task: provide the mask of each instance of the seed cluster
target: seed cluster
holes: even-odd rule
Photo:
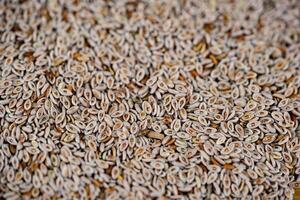
[[[66,0],[5,0],[0,2],[0,197],[6,199],[176,199],[290,199],[295,187],[300,185],[300,25],[299,1],[245,0],[142,0],[90,1]]]

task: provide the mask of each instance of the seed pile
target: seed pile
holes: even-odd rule
[[[300,182],[300,94],[300,21],[299,0],[238,1],[216,0],[206,1],[190,0],[108,1],[8,0],[0,3],[0,196],[5,199],[179,199],[289,199],[293,194],[293,188]]]

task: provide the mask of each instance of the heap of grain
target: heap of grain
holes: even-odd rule
[[[13,1],[0,1],[0,197],[7,199],[170,199],[285,199],[292,195],[294,186],[299,184],[300,163],[299,159],[300,145],[300,57],[299,0],[261,1],[257,0],[226,1],[170,0],[128,1],[71,1],[55,0]]]

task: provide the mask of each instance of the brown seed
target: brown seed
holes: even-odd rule
[[[162,140],[164,137],[164,135],[153,131],[149,131],[151,132],[147,133],[147,136],[150,138]]]

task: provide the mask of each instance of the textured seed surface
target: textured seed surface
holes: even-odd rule
[[[84,1],[72,0],[1,0],[0,5],[0,199],[129,199],[140,200],[157,199],[164,200],[175,199],[182,200],[193,199],[290,199],[299,197],[300,167],[300,5],[299,0],[251,0],[247,1],[205,0],[88,0]]]

